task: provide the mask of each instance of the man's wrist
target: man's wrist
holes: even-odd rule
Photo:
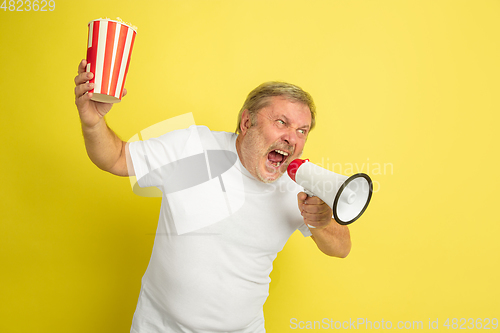
[[[81,123],[82,130],[86,133],[93,133],[102,130],[103,126],[107,127],[104,117],[101,117],[98,122],[93,125],[89,125],[82,122]]]

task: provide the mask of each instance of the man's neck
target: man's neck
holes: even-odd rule
[[[242,165],[247,169],[246,164],[243,158],[242,151],[241,153],[241,148],[243,136],[240,134],[239,134],[236,139],[235,146],[236,146],[236,150],[238,155],[238,157]]]

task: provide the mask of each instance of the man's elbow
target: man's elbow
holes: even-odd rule
[[[122,142],[122,148],[119,155],[117,160],[112,167],[105,170],[110,173],[117,176],[124,177],[134,176],[135,174],[131,166],[131,160],[130,155],[127,144],[128,143]]]
[[[344,249],[338,253],[335,257],[340,258],[346,258],[349,254],[351,249],[349,245],[349,248],[345,249]]]
[[[349,254],[351,250],[351,243],[349,242],[348,244],[344,244],[343,246],[326,250],[322,250],[323,253],[331,257],[340,258],[342,259],[347,257]]]

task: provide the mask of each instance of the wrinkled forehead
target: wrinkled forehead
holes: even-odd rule
[[[282,120],[292,123],[299,128],[310,128],[312,119],[310,110],[307,104],[300,101],[289,98],[285,96],[270,96],[265,103],[265,105],[258,110],[257,114],[272,120],[286,118]]]

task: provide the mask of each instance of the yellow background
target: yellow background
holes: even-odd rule
[[[440,331],[446,318],[500,318],[499,264],[500,260],[499,178],[500,0],[404,0],[260,1],[253,0],[83,1],[57,0],[54,12],[13,12],[0,10],[1,209],[0,214],[0,332],[128,332],[154,239],[160,200],[133,195],[129,181],[98,170],[86,156],[73,94],[73,81],[79,61],[86,56],[87,22],[98,17],[121,18],[139,27],[126,86],[129,93],[108,115],[109,125],[125,140],[147,127],[180,114],[192,112],[196,122],[217,130],[234,131],[237,113],[250,89],[267,80],[285,80],[299,85],[312,94],[318,107],[318,125],[310,136],[303,156],[338,172],[370,167],[376,191],[365,215],[350,227],[354,246],[348,259],[332,259],[321,254],[311,240],[295,233],[275,262],[269,299],[264,307],[268,332],[291,332],[291,318],[305,322],[330,318],[340,322],[362,318],[372,321],[422,321],[427,331],[429,321],[439,319]]]

